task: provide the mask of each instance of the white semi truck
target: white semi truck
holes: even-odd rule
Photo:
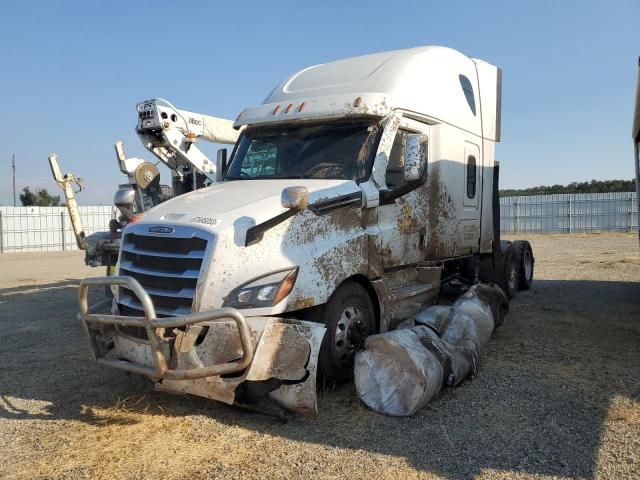
[[[232,404],[259,408],[270,402],[296,412],[316,412],[316,369],[329,381],[346,379],[352,370],[353,357],[368,335],[394,329],[399,323],[441,300],[444,289],[459,289],[482,280],[499,283],[511,297],[518,288],[529,288],[533,275],[533,255],[529,243],[499,241],[498,166],[493,153],[500,136],[501,69],[446,47],[428,46],[356,57],[302,69],[277,86],[262,104],[242,111],[233,125],[240,134],[228,163],[222,154],[213,169],[214,184],[164,201],[143,213],[123,229],[116,276],[83,279],[79,289],[80,317],[96,362],[149,376],[161,390],[199,395]],[[97,285],[111,286],[114,297],[89,307],[88,288]]]

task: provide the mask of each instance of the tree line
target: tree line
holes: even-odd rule
[[[61,201],[60,196],[54,196],[48,193],[47,189],[39,189],[34,192],[33,193],[27,185],[19,195],[22,206],[61,206]]]
[[[566,194],[587,193],[627,192],[633,192],[636,188],[634,179],[630,180],[594,180],[583,182],[573,182],[567,185],[540,186],[523,189],[506,189],[498,191],[501,197],[521,196],[532,195]]]

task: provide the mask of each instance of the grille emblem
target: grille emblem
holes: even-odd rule
[[[176,230],[172,227],[164,226],[152,226],[148,228],[149,233],[166,234],[170,234],[174,232]]]

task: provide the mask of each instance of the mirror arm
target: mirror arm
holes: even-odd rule
[[[276,226],[297,214],[302,208],[291,208],[262,223],[252,227],[247,230],[245,241],[245,247],[259,243],[262,239],[265,232]]]
[[[407,194],[423,185],[427,179],[427,170],[426,166],[420,179],[410,182],[398,188],[391,190],[387,189],[383,190],[380,190],[380,205],[394,204],[397,198]]]

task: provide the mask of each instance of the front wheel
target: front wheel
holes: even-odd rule
[[[339,383],[347,380],[352,376],[354,357],[356,352],[363,349],[366,337],[375,333],[375,314],[372,302],[367,292],[359,283],[348,281],[339,286],[322,310],[323,321],[327,330],[322,343],[319,356],[319,371],[327,383]]]

